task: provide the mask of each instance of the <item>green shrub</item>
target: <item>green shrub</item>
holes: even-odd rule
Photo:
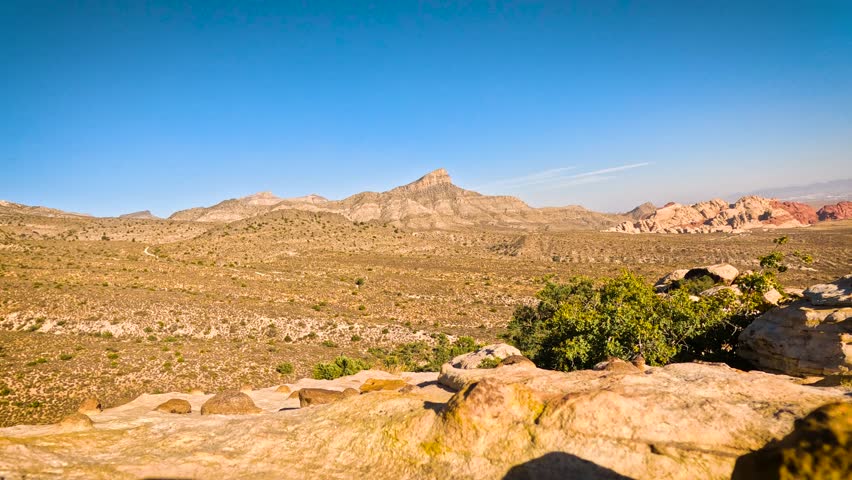
[[[619,276],[596,284],[587,278],[577,277],[564,284],[554,284],[549,279],[537,296],[539,303],[535,308],[528,306],[518,306],[509,324],[506,338],[543,369],[570,370],[588,368],[612,356],[628,360],[640,353],[650,365],[662,365],[675,360],[684,361],[699,359],[714,361],[733,361],[737,334],[759,314],[769,308],[762,299],[763,287],[771,281],[758,282],[755,277],[740,285],[744,295],[739,297],[727,290],[696,300],[690,299],[690,288],[675,289],[668,295],[657,295],[651,285],[635,274],[625,272]],[[764,272],[752,275],[767,276]]]
[[[337,346],[338,345],[334,342],[330,340],[324,340],[321,344],[322,346],[330,348],[336,348]]]
[[[377,348],[372,348],[367,351],[379,360],[385,368],[419,372],[432,371],[439,371],[441,366],[456,356],[476,350],[480,347],[473,338],[464,336],[451,343],[446,335],[440,333],[436,337],[436,343],[432,346],[423,341],[413,342],[401,345],[392,350]]]
[[[334,361],[326,363],[320,363],[314,366],[313,373],[313,378],[331,380],[344,376],[352,375],[362,370],[369,369],[370,365],[365,361],[358,359],[352,359],[345,356],[339,356]]]
[[[500,364],[500,360],[496,358],[486,357],[479,364],[476,368],[485,369],[496,368]]]
[[[74,355],[70,354],[64,353],[59,355],[59,359],[63,361],[67,361],[72,359]]]
[[[715,286],[716,282],[712,276],[708,275],[703,275],[698,277],[687,279],[686,278],[672,282],[671,290],[684,290],[690,294],[697,295]]]
[[[280,374],[285,375],[289,375],[293,373],[294,371],[294,367],[292,363],[286,362],[282,362],[284,363],[280,363],[276,368],[276,371]]]

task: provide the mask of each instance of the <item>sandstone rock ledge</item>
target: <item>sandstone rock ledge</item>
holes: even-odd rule
[[[437,383],[438,374],[393,374],[369,371],[334,381],[303,380],[289,386],[294,392],[303,388],[356,389],[370,379],[401,379],[417,387],[405,392],[375,391],[340,399],[336,403],[298,408],[298,400],[271,387],[246,393],[263,412],[253,415],[199,415],[199,408],[211,395],[166,394],[144,395],[130,403],[92,416],[94,429],[70,432],[58,425],[0,428],[0,476],[8,480],[48,478],[228,478],[232,479],[297,478],[463,478],[561,478],[714,479],[729,478],[737,458],[791,432],[794,421],[823,404],[851,400],[843,391],[798,385],[791,377],[736,370],[725,366],[705,364],[679,364],[651,368],[595,370],[561,373],[518,364],[489,369],[457,369],[446,365],[441,375],[464,385],[457,394]],[[170,397],[189,401],[193,414],[173,415],[151,410]]]

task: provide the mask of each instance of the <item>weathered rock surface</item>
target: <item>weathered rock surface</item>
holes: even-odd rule
[[[844,391],[799,385],[790,377],[743,371],[710,364],[677,364],[640,371],[592,370],[564,373],[513,365],[492,369],[451,369],[464,386],[456,395],[435,385],[436,374],[401,374],[410,383],[422,386],[406,393],[380,391],[306,409],[294,408],[296,400],[287,400],[272,387],[247,393],[264,413],[242,416],[163,415],[150,410],[170,397],[189,400],[195,412],[206,398],[184,394],[146,395],[120,407],[108,409],[94,418],[94,429],[83,433],[64,433],[59,425],[0,428],[0,475],[9,480],[46,477],[79,479],[182,478],[288,479],[321,478],[425,479],[544,478],[729,479],[736,458],[792,431],[793,421],[823,404],[848,401]],[[318,383],[330,389],[354,388],[368,379],[381,377],[380,372]],[[294,389],[311,388],[320,381],[306,379],[293,384]]]
[[[59,424],[63,431],[69,432],[73,432],[90,430],[94,428],[91,418],[84,414],[78,412],[70,415],[62,419]]]
[[[358,391],[352,388],[348,388],[342,391],[321,389],[317,388],[306,388],[299,390],[298,396],[300,403],[300,407],[302,408],[314,405],[319,405],[331,403],[350,397],[358,395]]]
[[[686,275],[689,271],[689,269],[677,269],[659,279],[655,284],[655,289],[660,292],[664,292],[668,290],[674,282],[684,279]]]
[[[191,405],[188,401],[181,399],[177,399],[173,398],[157,406],[155,410],[166,413],[179,414],[187,414],[191,413]]]
[[[827,205],[821,208],[817,213],[819,220],[823,221],[848,219],[852,218],[852,202],[848,201],[838,202],[836,205]]]
[[[208,415],[218,414],[222,415],[236,415],[261,413],[263,411],[255,405],[251,398],[244,392],[227,391],[215,395],[204,403],[201,408],[201,415]]]
[[[836,403],[822,406],[803,419],[795,421],[795,430],[779,441],[773,441],[761,449],[738,459],[731,480],[761,480],[784,479],[812,480],[852,478],[852,403]]]
[[[98,399],[93,397],[89,397],[83,401],[78,409],[78,412],[84,414],[93,414],[100,413],[103,409],[101,404]]]
[[[849,298],[849,282],[852,276],[846,276],[834,283],[812,287],[804,292],[806,298],[783,306],[774,308],[759,317],[740,334],[738,354],[759,368],[801,376],[842,374],[852,371],[852,306],[825,307],[825,305],[843,305],[844,298]]]
[[[810,287],[803,292],[803,296],[812,304],[816,306],[837,306],[852,307],[852,275],[847,275],[834,282],[826,284],[819,284]]]
[[[511,366],[509,365],[519,366],[527,368],[537,368],[534,362],[528,358],[522,355],[512,355],[507,357],[500,361],[498,367]]]
[[[403,379],[379,379],[369,378],[360,388],[360,393],[366,393],[374,391],[389,390],[395,391],[404,388],[407,384]]]
[[[476,351],[460,355],[455,357],[451,360],[451,364],[457,368],[470,369],[479,367],[483,360],[487,360],[500,361],[505,358],[516,355],[520,357],[521,353],[516,347],[503,343],[499,343],[482,347]]]

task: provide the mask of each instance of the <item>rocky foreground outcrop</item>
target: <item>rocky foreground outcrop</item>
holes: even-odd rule
[[[740,334],[738,354],[759,368],[798,376],[819,375],[852,374],[852,275],[847,275],[832,283],[815,285],[804,291],[804,298],[787,305],[774,308],[756,319]]]
[[[736,459],[792,432],[794,421],[824,404],[850,401],[843,390],[799,385],[792,377],[736,370],[726,366],[694,363],[642,368],[619,362],[602,365],[601,369],[564,373],[538,369],[524,361],[490,369],[460,369],[447,364],[441,374],[366,371],[333,381],[303,379],[280,390],[274,387],[244,393],[262,412],[242,415],[199,415],[199,410],[212,396],[174,393],[142,396],[125,405],[91,415],[92,426],[69,428],[58,425],[0,428],[0,477],[10,480],[41,478],[228,478],[232,479],[297,478],[369,478],[373,479],[444,478],[724,479],[731,476]],[[310,387],[341,391],[378,380],[402,380],[408,385],[400,390],[382,390],[342,397],[332,403],[299,408],[300,399],[290,394]],[[171,398],[189,401],[192,413],[180,415],[156,411],[156,407]],[[460,384],[460,392],[447,388],[445,384]]]
[[[781,201],[755,196],[745,196],[732,205],[720,199],[716,199],[689,205],[670,203],[650,214],[646,214],[637,221],[621,223],[609,231],[629,233],[691,233],[738,232],[758,228],[790,228],[806,226],[815,223],[819,220],[817,213],[812,207],[802,203]]]

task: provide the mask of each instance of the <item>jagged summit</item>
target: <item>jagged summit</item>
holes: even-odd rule
[[[403,192],[408,191],[417,191],[426,189],[438,185],[453,185],[451,178],[447,170],[443,168],[439,168],[406,185],[393,189],[393,191],[399,191]]]
[[[273,205],[278,203],[282,201],[283,199],[275,195],[271,192],[267,191],[263,191],[244,197],[241,199],[250,205]]]

